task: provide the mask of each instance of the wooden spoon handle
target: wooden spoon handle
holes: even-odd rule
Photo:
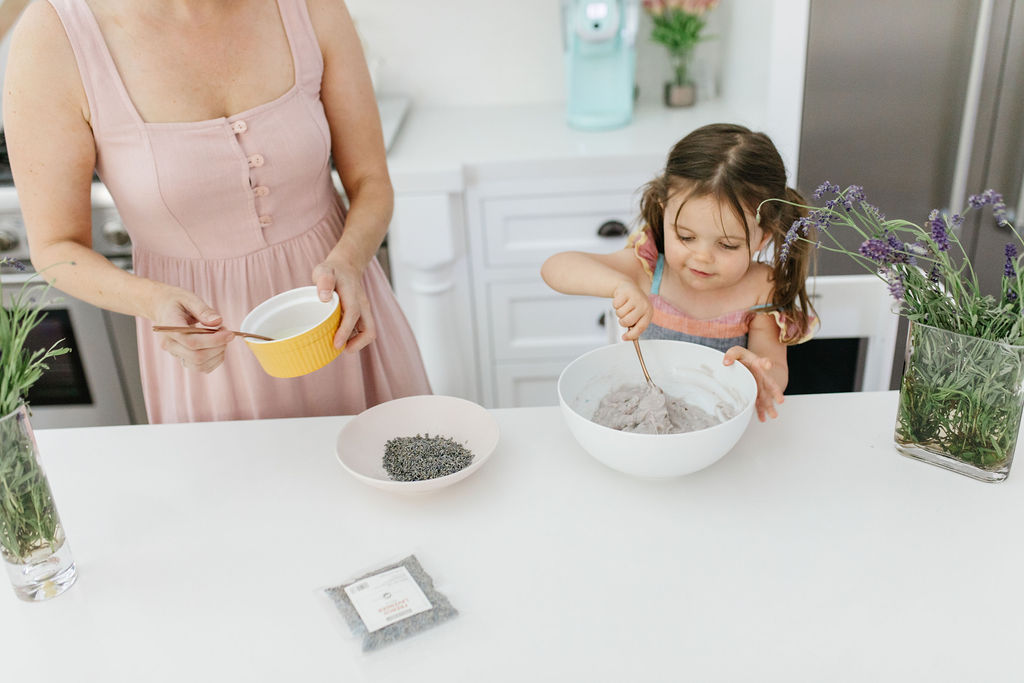
[[[217,332],[223,328],[209,328],[186,326],[171,326],[153,325],[152,328],[154,332],[176,332],[186,334],[209,334]],[[238,331],[228,330],[237,336],[252,338],[265,341],[275,341],[274,339],[266,336]]]

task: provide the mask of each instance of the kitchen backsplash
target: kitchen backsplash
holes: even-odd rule
[[[565,100],[562,54],[561,6],[559,0],[434,0],[428,3],[405,0],[347,0],[371,61],[376,63],[376,82],[380,92],[409,94],[416,104],[464,106],[547,103]],[[709,17],[708,34],[720,37],[699,46],[699,58],[704,66],[704,91],[743,82],[742,74],[718,76],[724,72],[748,70],[756,65],[771,36],[766,28],[772,24],[772,3],[761,0],[724,0]],[[637,77],[640,101],[660,102],[662,86],[671,71],[664,48],[649,41],[650,21],[641,11],[637,60]]]

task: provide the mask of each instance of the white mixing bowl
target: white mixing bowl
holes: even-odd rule
[[[737,411],[734,417],[709,428],[676,434],[647,434],[626,432],[599,425],[590,419],[602,398],[611,391],[627,384],[637,385],[646,382],[632,343],[617,343],[593,350],[572,361],[561,373],[558,383],[559,400],[567,426],[581,446],[598,461],[621,472],[642,477],[673,477],[695,472],[719,460],[735,445],[749,424],[753,413],[757,390],[756,381],[748,369],[738,362],[726,367],[722,363],[724,353],[697,344],[666,340],[641,340],[641,347],[646,365],[653,381],[668,395],[683,399],[714,415],[717,403],[724,402]]]

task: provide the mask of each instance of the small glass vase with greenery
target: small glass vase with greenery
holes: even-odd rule
[[[863,189],[855,184],[844,189],[825,181],[813,196],[824,201],[821,207],[805,206],[809,213],[792,225],[782,248],[785,252],[797,240],[811,241],[826,250],[845,254],[886,282],[901,314],[909,320],[906,362],[901,383],[895,442],[899,452],[986,481],[1002,481],[1009,474],[1024,406],[1024,318],[1021,297],[1024,292],[1024,271],[1021,266],[1024,240],[1008,219],[1001,195],[991,189],[968,198],[968,207],[960,214],[946,215],[934,209],[922,226],[902,219],[886,219],[876,206],[867,203]],[[967,213],[989,205],[997,222],[1012,236],[1001,254],[1003,267],[998,294],[983,293],[975,268],[957,234]],[[856,252],[845,246],[838,233],[853,230],[862,241]]]
[[[60,593],[74,582],[75,570],[49,484],[39,461],[39,454],[30,422],[30,414],[26,400],[29,390],[48,368],[47,361],[70,351],[60,340],[47,348],[30,348],[30,334],[41,322],[45,314],[43,308],[50,285],[40,286],[34,273],[0,307],[0,553],[19,597],[28,600],[41,600]],[[18,270],[25,268],[18,261],[2,259],[0,266]]]
[[[692,74],[692,63],[694,51],[698,43],[711,37],[702,35],[707,23],[706,14],[717,6],[719,0],[644,0],[643,5],[646,14],[651,17],[652,25],[651,39],[665,47],[671,60],[674,78],[665,87],[665,103],[670,106],[689,106],[695,102],[695,87]]]

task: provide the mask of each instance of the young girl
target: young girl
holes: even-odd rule
[[[777,416],[774,403],[781,403],[788,380],[786,346],[807,340],[815,323],[804,286],[809,264],[808,242],[798,241],[783,249],[786,231],[803,213],[785,202],[762,202],[775,197],[797,204],[805,203],[797,192],[787,186],[784,163],[770,138],[738,125],[714,124],[697,129],[678,142],[670,152],[664,173],[646,185],[641,201],[641,229],[632,235],[626,249],[606,255],[567,251],[550,257],[543,265],[541,275],[554,290],[569,294],[610,297],[621,325],[627,329],[622,339],[672,339],[699,343],[725,352],[726,366],[738,360],[751,370],[759,386],[756,404],[759,420]],[[772,263],[760,262],[757,256],[772,253]]]

